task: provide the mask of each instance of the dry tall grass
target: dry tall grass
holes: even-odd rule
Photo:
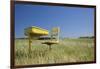
[[[58,63],[62,63],[77,62],[92,61],[94,60],[94,46],[93,39],[64,39],[60,40],[60,43],[56,45],[52,45],[52,50],[49,50],[48,46],[44,44],[40,43],[44,41],[42,40],[33,40],[32,47],[31,56],[27,55],[29,54],[28,51],[28,40],[26,39],[15,39],[15,54],[16,52],[15,56],[16,54],[15,59],[15,64],[18,65],[24,65],[28,64],[26,65],[30,64],[28,65],[33,64],[43,64]]]

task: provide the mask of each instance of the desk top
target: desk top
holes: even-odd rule
[[[28,36],[30,34],[34,36],[38,36],[47,35],[49,34],[49,31],[45,29],[39,27],[33,26],[31,27],[29,27],[25,29],[25,35]]]

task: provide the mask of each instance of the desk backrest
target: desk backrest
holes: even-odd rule
[[[60,28],[59,27],[55,27],[51,29],[51,39],[54,40],[59,41],[59,36]]]

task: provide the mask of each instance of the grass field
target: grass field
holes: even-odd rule
[[[29,52],[28,54],[28,40],[26,39],[15,39],[15,64],[18,65],[24,65],[28,64],[26,65],[30,64],[28,65],[33,64],[45,64],[58,63],[62,63],[77,62],[92,61],[94,60],[94,43],[93,41],[95,40],[91,39],[64,39],[60,40],[60,43],[56,45],[52,45],[52,50],[49,50],[48,46],[44,44],[41,43],[46,41],[44,40],[33,40],[32,47],[31,56],[28,56]]]

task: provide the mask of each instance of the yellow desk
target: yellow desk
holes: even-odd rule
[[[26,28],[24,33],[27,37],[28,35],[29,41],[29,55],[31,51],[31,49],[32,38],[35,38],[33,37],[37,38],[41,36],[48,35],[49,33],[49,31],[35,26],[30,27]]]

